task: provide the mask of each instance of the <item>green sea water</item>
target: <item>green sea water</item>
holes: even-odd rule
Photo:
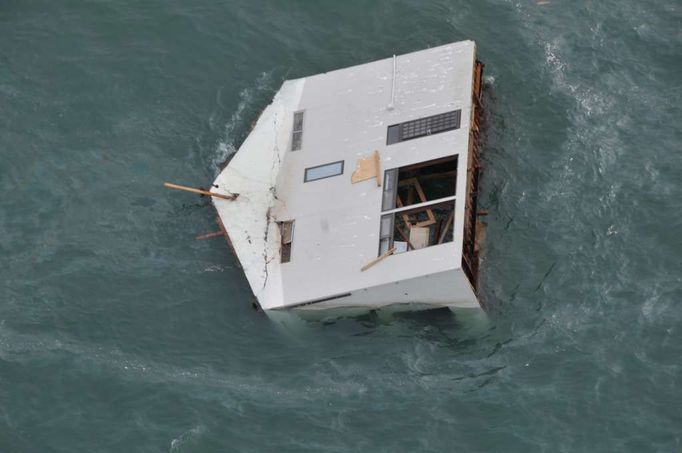
[[[486,1],[318,1],[108,0],[73,1],[0,0],[0,452],[620,452],[682,452],[682,5],[678,0]],[[489,311],[487,322],[438,312],[278,324],[251,307],[252,293],[222,238],[196,242],[195,235],[215,230],[214,211],[207,200],[162,188],[162,181],[207,186],[285,79],[300,77],[463,39],[475,40],[485,67],[486,130],[483,139],[482,207],[489,211],[481,291]]]

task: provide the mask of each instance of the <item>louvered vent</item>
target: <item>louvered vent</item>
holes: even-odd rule
[[[453,111],[409,121],[394,125],[388,126],[387,137],[387,145],[448,131],[460,128],[461,116],[461,109]]]

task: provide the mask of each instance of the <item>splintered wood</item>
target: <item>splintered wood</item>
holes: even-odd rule
[[[382,183],[381,178],[380,157],[379,152],[375,150],[372,155],[358,160],[356,164],[356,168],[352,175],[351,180],[353,184],[373,178],[376,178],[377,187],[381,187]]]
[[[408,214],[402,214],[403,219],[407,226],[411,228],[412,226],[423,227],[432,225],[436,223],[436,219],[431,209],[425,208],[428,218],[428,220],[414,223],[410,221]],[[399,183],[399,186],[409,185],[414,187],[421,203],[427,202],[426,196],[417,178],[409,178]],[[400,197],[401,196],[396,196],[397,207],[402,208],[404,205]]]
[[[200,235],[196,236],[195,240],[203,240],[219,236],[223,236],[224,235],[222,231],[215,231],[217,232],[213,232]]]

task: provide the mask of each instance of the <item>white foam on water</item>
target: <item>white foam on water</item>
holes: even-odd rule
[[[243,123],[246,121],[245,114],[249,109],[254,107],[254,103],[259,95],[272,90],[272,74],[268,72],[262,72],[255,81],[254,85],[243,89],[238,96],[240,100],[226,125],[221,138],[218,143],[213,157],[210,163],[210,167],[216,177],[219,174],[222,166],[230,156],[236,153],[239,139],[239,133],[246,125]]]
[[[80,362],[91,365],[116,377],[122,381],[169,385],[180,388],[213,392],[211,398],[218,398],[223,405],[231,410],[240,411],[241,401],[250,400],[264,404],[276,398],[282,401],[298,401],[302,398],[321,396],[335,396],[340,398],[359,397],[368,391],[366,383],[352,376],[347,376],[343,382],[337,382],[335,374],[330,374],[328,369],[313,370],[315,384],[302,387],[292,388],[257,375],[234,373],[226,373],[208,366],[176,366],[163,361],[155,360],[133,353],[125,352],[114,346],[84,343],[65,337],[59,338],[50,334],[41,335],[20,333],[0,322],[0,359],[10,362],[24,362],[47,352],[56,356],[63,352],[74,357]]]
[[[182,451],[181,448],[184,445],[200,436],[206,432],[206,427],[203,425],[199,425],[186,431],[176,438],[171,441],[169,453],[176,453]]]
[[[562,55],[570,52],[570,48],[562,38],[556,38],[544,44],[545,63],[551,77],[554,90],[572,99],[575,107],[569,112],[572,124],[567,138],[562,147],[564,149],[561,165],[562,171],[555,180],[553,189],[547,191],[549,201],[568,195],[579,197],[579,186],[575,184],[576,179],[584,178],[585,174],[589,174],[591,169],[584,166],[592,162],[596,164],[594,170],[601,176],[618,169],[618,160],[625,146],[619,133],[619,123],[626,124],[632,121],[627,112],[620,111],[613,91],[613,81],[607,76],[597,76],[588,82],[574,75],[571,66]],[[610,197],[606,196],[602,201],[608,203]]]
[[[203,269],[203,272],[221,272],[225,270],[226,268],[227,267],[216,264],[213,264],[208,266]]]

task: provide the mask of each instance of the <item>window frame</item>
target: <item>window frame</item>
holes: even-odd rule
[[[450,203],[452,207],[453,218],[451,227],[453,236],[451,240],[442,243],[429,245],[429,246],[413,250],[408,249],[402,253],[407,253],[412,251],[421,250],[436,246],[447,244],[454,241],[456,221],[457,200],[457,196],[451,196],[418,205],[413,205],[406,207],[396,208],[388,211],[382,212],[379,218],[379,239],[377,256],[380,256],[394,246],[395,237],[394,233],[395,231],[396,215],[399,215],[405,211],[420,211],[429,206],[435,209],[446,206]],[[384,218],[390,216],[390,227],[388,235],[383,232],[383,226]],[[386,249],[382,251],[382,241],[388,240]]]
[[[451,204],[452,208],[452,239],[446,242],[429,245],[424,249],[454,241],[457,203],[457,182],[458,176],[457,172],[460,158],[458,153],[449,155],[384,170],[384,183],[382,189],[381,211],[379,217],[378,248],[378,257],[394,246],[395,234],[396,216],[404,213],[433,209]],[[453,195],[425,201],[408,205],[398,206],[397,201],[401,170],[412,170],[446,163],[454,160],[455,169],[454,180],[455,187]],[[389,230],[385,231],[384,224]],[[408,246],[407,252],[412,251]]]
[[[455,174],[455,194],[450,196],[441,198],[399,207],[397,205],[398,190],[400,181],[400,169],[409,169],[409,170],[427,167],[454,160],[457,169],[459,162],[459,154],[454,154],[429,160],[387,169],[384,172],[384,181],[382,191],[381,214],[386,214],[392,212],[409,209],[411,207],[419,205],[425,205],[433,203],[449,201],[451,199],[456,199],[457,194],[456,187],[458,174]],[[387,204],[394,207],[387,209]],[[390,193],[390,197],[386,196]]]
[[[293,118],[291,137],[290,146],[291,151],[299,151],[302,149],[303,141],[303,133],[305,121],[305,110],[294,111]],[[301,115],[300,129],[296,129],[297,115]],[[295,146],[295,142],[294,137],[299,134],[298,146]]]
[[[344,159],[339,161],[331,162],[311,167],[305,168],[304,173],[304,177],[303,182],[306,183],[343,175],[345,170],[345,163]],[[312,179],[309,178],[308,174],[310,170],[314,170],[329,166],[337,165],[341,163],[340,172],[338,173],[324,176]]]

